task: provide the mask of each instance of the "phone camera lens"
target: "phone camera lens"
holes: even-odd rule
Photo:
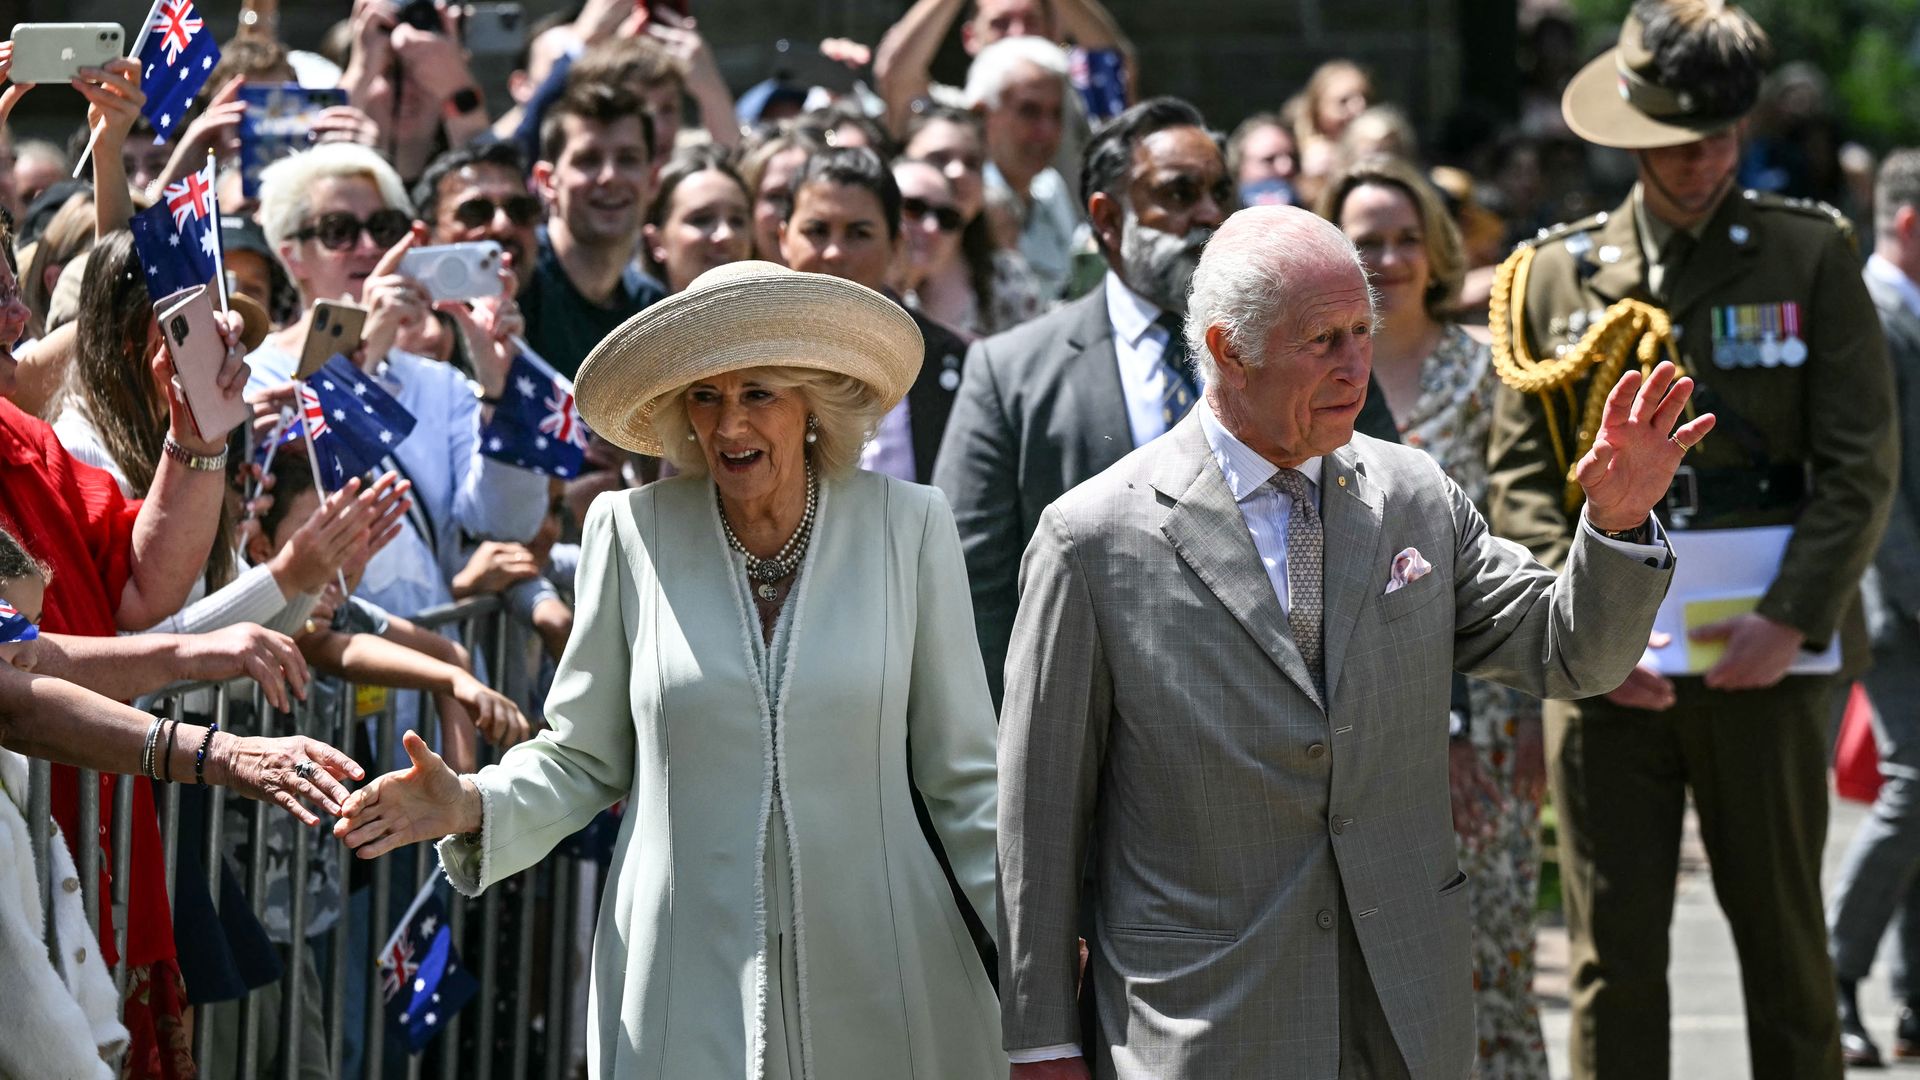
[[[176,315],[170,322],[170,328],[177,343],[184,342],[188,336],[189,330],[187,321],[183,315]]]

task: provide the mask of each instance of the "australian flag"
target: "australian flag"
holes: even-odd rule
[[[218,270],[215,203],[213,166],[211,162],[200,170],[166,186],[157,204],[134,215],[130,222],[134,245],[146,272],[147,291],[155,301],[188,287],[210,283]]]
[[[511,364],[505,390],[480,434],[483,455],[542,474],[564,478],[575,478],[582,468],[589,433],[577,410],[572,384],[523,346]]]
[[[447,923],[446,910],[435,881],[430,881],[421,891],[379,956],[386,1013],[410,1052],[419,1053],[479,988],[478,980],[461,964]]]
[[[302,429],[311,443],[323,485],[329,492],[339,490],[351,479],[379,467],[415,427],[415,417],[375,382],[342,356],[336,355],[314,375],[299,383]]]
[[[189,0],[155,0],[140,36],[135,56],[142,68],[142,89],[147,98],[142,112],[152,125],[160,142],[165,142],[175,127],[183,123],[193,100],[207,80],[221,55],[213,34]]]

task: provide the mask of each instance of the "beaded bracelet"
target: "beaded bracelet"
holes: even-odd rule
[[[215,721],[209,723],[203,742],[196,753],[195,762],[195,783],[205,787],[204,770],[206,755],[214,736],[219,730],[219,723]]]

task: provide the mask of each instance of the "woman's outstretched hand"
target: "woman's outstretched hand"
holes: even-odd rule
[[[453,834],[477,832],[482,826],[482,801],[477,787],[454,772],[439,755],[433,752],[415,731],[407,731],[402,742],[412,762],[410,769],[383,774],[347,798],[333,830],[361,859],[372,859],[403,846]]]

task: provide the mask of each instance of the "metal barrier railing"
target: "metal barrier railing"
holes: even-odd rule
[[[583,860],[557,851],[518,877],[517,896],[498,886],[474,902],[449,890],[448,922],[454,942],[478,977],[480,988],[472,1002],[445,1025],[425,1055],[407,1055],[404,1076],[417,1080],[433,1056],[438,1076],[557,1080],[572,1073],[585,1041],[573,1039],[575,996],[587,973],[576,959],[574,936],[593,925],[580,917],[574,890]],[[269,1017],[260,990],[241,998],[237,1032],[223,1032],[216,1008],[195,1008],[193,1045],[203,1078],[229,1080],[212,1066],[220,1039],[234,1042],[232,1077],[266,1076],[265,1028],[273,1024],[279,1049],[277,1076],[292,1080],[302,1069],[300,1046],[309,1022],[304,983],[308,958],[324,948],[326,976],[320,990],[328,1075],[341,1076],[349,1025],[349,980],[358,978],[365,988],[361,1046],[365,1080],[389,1080],[389,1032],[377,954],[410,898],[437,872],[437,859],[425,846],[415,849],[410,876],[398,883],[393,855],[371,863],[369,948],[357,957],[350,948],[352,854],[327,831],[316,840],[333,848],[342,895],[340,916],[320,944],[308,938],[307,875],[315,831],[295,825],[287,891],[288,923],[278,1009]],[[389,689],[376,717],[357,716],[357,687],[344,683],[332,717],[315,717],[316,705],[301,702],[290,717],[266,708],[257,685],[238,683],[177,685],[156,696],[155,713],[185,721],[189,696],[212,693],[212,719],[232,731],[236,701],[246,701],[260,736],[304,732],[352,754],[361,725],[371,720],[370,753],[361,762],[370,779],[394,765],[401,703],[416,702],[417,729],[430,745],[440,746],[441,725],[432,693]],[[538,723],[533,701],[538,639],[493,595],[437,607],[409,620],[423,628],[454,634],[489,675],[488,682]],[[134,784],[117,782],[108,826],[113,856],[108,897],[119,957],[111,975],[125,1000]],[[28,803],[32,846],[50,959],[58,956],[51,867],[51,767],[30,761]],[[97,934],[100,923],[100,811],[98,774],[80,769],[76,862],[87,919]],[[258,802],[249,804],[246,898],[258,918],[267,905],[268,835],[283,810]],[[209,787],[204,826],[207,884],[217,909],[221,903],[222,865],[231,844],[224,825],[229,793]],[[154,785],[170,901],[181,834],[181,792],[176,785]],[[538,1025],[534,1025],[536,963],[545,982]],[[512,1012],[503,1032],[496,1016],[504,994]],[[478,904],[478,940],[468,933]],[[483,744],[481,765],[498,756]],[[534,1060],[535,1038],[544,1040],[539,1060]],[[511,950],[500,940],[511,929]]]

